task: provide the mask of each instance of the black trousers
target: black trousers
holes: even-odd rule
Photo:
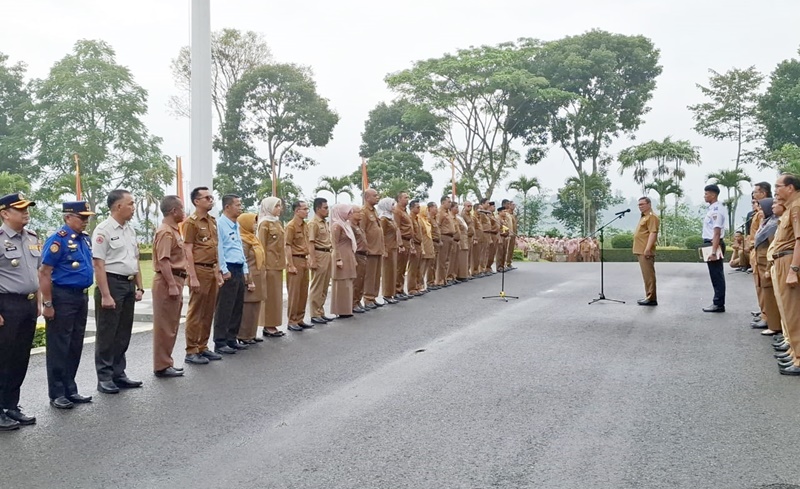
[[[98,381],[107,381],[125,377],[126,359],[125,355],[130,343],[133,323],[135,302],[135,282],[112,274],[107,274],[109,290],[115,302],[115,309],[106,309],[102,308],[100,288],[95,288],[95,314],[97,329],[95,351],[95,365],[97,373]]]
[[[83,288],[60,287],[54,284],[52,290],[52,301],[55,314],[53,320],[46,320],[46,339],[47,343],[46,358],[49,398],[53,399],[79,394],[75,379],[82,353],[88,310],[88,297]]]
[[[235,344],[242,318],[246,287],[244,277],[242,265],[227,264],[231,276],[222,286],[219,290],[214,320],[214,342],[216,347]]]
[[[26,295],[10,294],[0,294],[0,314],[4,320],[4,325],[0,327],[0,409],[16,409],[19,403],[20,390],[27,372],[37,321],[37,304],[36,299],[28,299]]]
[[[714,291],[713,305],[723,306],[725,305],[726,287],[724,269],[725,259],[721,259],[707,262],[708,269]],[[725,246],[724,241],[720,241],[720,247],[723,253],[725,252]],[[704,240],[704,246],[710,246],[712,242],[711,240]]]

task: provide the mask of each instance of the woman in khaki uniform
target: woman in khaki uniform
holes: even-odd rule
[[[429,214],[429,206],[423,205],[420,210],[418,220],[421,230],[421,263],[419,269],[419,275],[417,280],[420,287],[421,291],[426,292],[429,290],[429,286],[433,284],[431,273],[436,254],[432,237],[432,220]]]
[[[264,275],[265,265],[265,255],[263,247],[255,235],[257,215],[253,213],[244,213],[237,218],[244,254],[248,265],[250,281],[246,285],[242,318],[237,336],[239,343],[249,345],[263,340],[256,338],[258,323],[265,291]]]
[[[395,204],[395,200],[391,198],[384,198],[377,204],[376,208],[383,232],[385,248],[385,252],[382,263],[382,292],[385,302],[395,305],[398,301],[394,298],[398,250],[400,241],[398,229],[394,221],[393,214],[393,209]]]
[[[455,278],[460,281],[464,281],[468,280],[469,274],[469,263],[470,241],[469,234],[468,236],[469,227],[462,214],[457,212],[454,214],[461,238],[458,243],[457,258],[457,265],[455,274]]]
[[[363,210],[361,206],[353,205],[349,221],[354,233],[357,245],[356,256],[356,276],[354,281],[353,294],[353,312],[365,314],[366,310],[361,303],[361,299],[364,289],[364,284],[367,267],[367,255],[368,248],[364,232],[359,225],[363,216]]]
[[[266,197],[261,203],[257,236],[265,251],[265,269],[264,276],[265,288],[259,323],[263,328],[263,337],[276,337],[285,336],[284,332],[277,329],[282,323],[283,301],[283,276],[286,264],[284,234],[284,230],[279,220],[282,209],[282,201],[276,197]]]
[[[352,206],[348,204],[335,204],[331,210],[331,239],[333,247],[333,284],[330,311],[341,318],[352,317],[353,313],[353,284],[356,277],[357,265],[356,261],[357,241],[349,220],[352,214]]]
[[[763,300],[763,311],[766,315],[768,327],[761,333],[765,335],[774,335],[782,332],[782,318],[774,292],[773,285],[768,273],[769,268],[768,263],[771,258],[768,254],[768,250],[774,239],[780,219],[773,212],[773,198],[767,198],[759,201],[761,218],[760,226],[755,235],[754,242],[754,247],[756,254],[756,266],[753,270],[757,289]]]

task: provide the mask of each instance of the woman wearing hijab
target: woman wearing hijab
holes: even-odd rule
[[[461,282],[467,281],[469,276],[468,267],[469,269],[469,244],[470,240],[468,234],[468,224],[460,212],[456,209],[453,214],[456,219],[456,223],[459,229],[461,238],[457,245],[456,253],[457,261],[455,272],[455,279]]]
[[[333,246],[333,258],[334,264],[332,277],[333,281],[331,303],[331,312],[342,318],[353,317],[353,287],[357,265],[356,261],[357,241],[349,220],[352,214],[352,206],[348,204],[335,204],[331,209],[331,239]]]
[[[778,217],[773,212],[773,198],[767,198],[759,201],[761,217],[761,224],[755,236],[754,246],[756,254],[756,266],[753,271],[757,292],[762,301],[767,323],[767,329],[762,332],[763,335],[776,335],[782,331],[781,316],[775,295],[772,282],[768,275],[768,249],[774,238],[778,225]]]
[[[420,211],[418,219],[422,233],[422,242],[421,247],[422,251],[421,262],[419,269],[419,275],[417,280],[423,292],[429,292],[429,285],[427,281],[429,277],[429,270],[431,270],[436,257],[433,239],[432,238],[432,220],[429,214],[429,209],[428,205],[422,205]]]
[[[393,214],[393,209],[395,204],[395,200],[391,198],[384,198],[377,204],[376,208],[383,232],[384,236],[385,252],[382,263],[382,292],[385,302],[396,305],[399,302],[394,298],[398,250],[401,240],[399,236],[399,231],[394,221]]]
[[[245,257],[248,265],[250,281],[246,284],[247,288],[245,293],[242,317],[237,337],[240,344],[254,344],[262,339],[256,339],[258,324],[264,293],[265,252],[262,246],[255,234],[257,215],[253,213],[244,213],[237,218]]]
[[[282,201],[276,197],[268,197],[262,200],[259,213],[259,223],[257,235],[265,251],[266,261],[264,276],[265,290],[259,323],[263,328],[263,337],[280,337],[286,334],[282,331],[276,328],[282,324],[283,303],[283,275],[286,264],[284,236],[284,230],[279,220],[282,209]]]

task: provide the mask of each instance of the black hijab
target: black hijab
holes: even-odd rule
[[[774,215],[772,210],[773,198],[766,198],[759,200],[759,204],[764,214],[765,219],[762,222],[755,236],[755,247],[757,248],[768,242],[775,234],[778,224],[778,217]]]

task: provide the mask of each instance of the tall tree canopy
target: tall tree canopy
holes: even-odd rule
[[[430,172],[424,170],[422,158],[412,153],[401,151],[381,151],[372,155],[367,164],[367,171],[370,187],[375,188],[380,194],[393,197],[400,191],[408,192],[412,197],[421,198],[427,198],[429,189],[433,184],[433,178]],[[353,185],[360,187],[361,183],[361,168],[351,173],[350,180]]]
[[[302,171],[315,164],[314,160],[300,153],[297,148],[325,146],[331,139],[333,130],[340,118],[329,106],[328,100],[318,94],[310,70],[290,64],[278,64],[261,66],[249,71],[230,90],[228,95],[227,118],[220,137],[215,142],[215,147],[221,151],[221,161],[217,168],[216,188],[218,179],[223,178],[232,182],[246,205],[251,205],[262,196],[257,194],[264,180],[271,177],[272,161],[276,168],[276,177],[280,180],[284,167]],[[265,154],[258,152],[259,147],[264,147]]]
[[[436,146],[444,136],[442,125],[444,121],[425,108],[402,99],[389,104],[379,103],[369,114],[362,137],[362,143],[360,149],[360,156],[367,158],[380,151],[390,150],[417,153],[423,153]]]
[[[800,147],[800,60],[793,58],[780,63],[770,76],[769,85],[765,93],[759,101],[758,117],[765,130],[765,143],[768,150],[780,150],[785,144],[793,144]]]
[[[55,64],[46,79],[37,83],[37,104],[35,113],[36,135],[39,142],[37,160],[44,173],[41,193],[54,200],[65,194],[73,194],[75,190],[74,154],[79,154],[84,197],[94,209],[102,201],[109,190],[122,186],[136,192],[156,188],[160,189],[173,179],[173,172],[166,157],[159,148],[161,140],[148,132],[141,119],[147,113],[147,92],[135,82],[129,70],[116,62],[114,50],[104,41],[82,40],[76,43],[73,51]]]
[[[23,175],[30,179],[38,177],[38,168],[31,164],[30,157],[34,144],[33,132],[31,124],[31,114],[33,107],[32,98],[24,81],[25,71],[25,65],[21,63],[10,64],[6,55],[0,52],[0,171]]]

